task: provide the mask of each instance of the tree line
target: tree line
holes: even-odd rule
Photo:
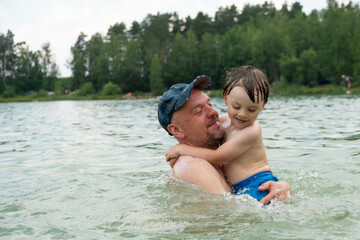
[[[32,91],[44,90],[53,91],[55,87],[55,83],[58,75],[58,67],[53,61],[49,42],[45,43],[41,45],[41,50],[35,51],[31,51],[25,42],[14,43],[14,35],[9,29],[6,35],[0,33],[0,93],[5,97],[12,97],[18,94],[23,94]]]
[[[128,29],[124,23],[116,23],[110,27],[105,35],[97,33],[89,37],[84,33],[80,33],[71,49],[72,58],[69,64],[72,74],[70,78],[58,79],[58,69],[51,56],[50,43],[45,43],[40,51],[33,52],[23,43],[14,43],[11,30],[5,35],[0,33],[0,61],[1,81],[0,94],[9,88],[19,94],[32,90],[63,91],[67,89],[94,93],[114,89],[118,92],[151,92],[155,95],[160,95],[167,88],[175,83],[192,81],[196,76],[204,74],[212,77],[212,89],[219,89],[223,87],[226,71],[233,67],[244,65],[254,65],[266,74],[271,82],[311,86],[330,83],[339,84],[341,74],[352,75],[356,82],[360,77],[360,16],[359,6],[351,3],[339,5],[336,0],[328,0],[328,7],[319,11],[314,10],[308,15],[303,12],[301,3],[296,2],[289,6],[285,3],[278,11],[273,4],[266,2],[261,5],[245,5],[241,11],[235,6],[219,7],[213,18],[199,11],[195,18],[187,17],[183,19],[176,13],[150,14],[141,22],[133,21]]]

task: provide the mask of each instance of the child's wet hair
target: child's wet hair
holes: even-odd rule
[[[269,83],[267,78],[265,74],[260,70],[252,66],[242,66],[240,67],[234,68],[229,72],[227,74],[226,78],[226,82],[223,93],[224,95],[228,95],[234,87],[239,86],[244,87],[251,101],[255,103],[255,95],[259,97],[256,98],[256,104],[262,99],[265,104],[268,100],[269,90]]]

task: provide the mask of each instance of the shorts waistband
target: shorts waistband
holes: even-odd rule
[[[255,174],[246,179],[239,182],[233,185],[235,189],[241,189],[247,186],[252,182],[257,180],[259,178],[263,178],[265,177],[269,179],[268,181],[272,181],[271,180],[275,181],[279,181],[277,177],[273,175],[274,174],[270,171],[264,171]]]

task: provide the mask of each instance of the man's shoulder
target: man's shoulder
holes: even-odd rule
[[[210,167],[207,165],[211,165],[209,162],[203,159],[190,156],[180,156],[178,160],[176,162],[173,168],[173,175],[181,179],[187,178],[189,176],[193,176],[201,170],[207,167]]]
[[[191,156],[180,156],[176,162],[173,168],[173,173],[175,176],[180,178],[186,174],[186,175],[189,174],[189,169],[191,172],[191,170],[198,161],[198,159]]]
[[[225,180],[222,172],[221,172],[207,161],[203,159],[186,156],[181,156],[175,164],[173,171],[173,176],[181,180],[190,184],[195,184],[209,192],[215,194],[221,194],[225,192],[230,192],[230,189]]]

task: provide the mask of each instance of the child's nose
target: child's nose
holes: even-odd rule
[[[247,113],[244,109],[243,107],[238,113],[239,116],[242,117],[247,117]]]

